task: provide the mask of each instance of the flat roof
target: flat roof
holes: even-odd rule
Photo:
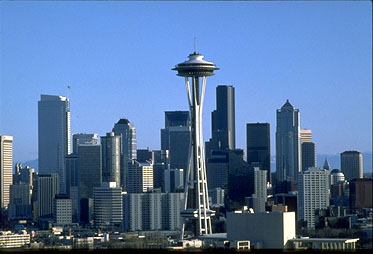
[[[292,241],[310,242],[347,242],[345,243],[351,242],[355,242],[359,241],[359,238],[295,238],[291,239],[288,240]]]
[[[211,239],[222,240],[226,240],[227,238],[227,233],[216,233],[212,234],[209,234],[198,236],[198,239],[202,239],[200,240],[207,239]]]

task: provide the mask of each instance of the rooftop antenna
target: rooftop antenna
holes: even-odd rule
[[[197,53],[196,46],[196,37],[194,37],[194,53]]]

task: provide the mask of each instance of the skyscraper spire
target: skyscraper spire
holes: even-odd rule
[[[325,161],[323,167],[323,169],[330,170],[330,166],[327,158],[326,156]]]

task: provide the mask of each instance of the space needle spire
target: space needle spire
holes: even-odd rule
[[[211,62],[203,60],[204,56],[196,52],[196,44],[195,51],[187,57],[190,59],[177,65],[172,70],[178,71],[177,75],[185,78],[185,84],[189,107],[189,111],[191,122],[191,142],[189,152],[189,156],[187,173],[185,185],[185,199],[184,210],[180,213],[184,220],[181,237],[182,241],[185,229],[189,226],[189,230],[193,231],[195,236],[208,234],[212,234],[211,217],[215,215],[214,211],[210,210],[209,203],[205,159],[203,144],[202,121],[202,115],[206,84],[207,77],[214,75],[214,71],[219,69]]]

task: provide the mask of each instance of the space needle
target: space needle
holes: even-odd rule
[[[189,150],[189,156],[187,174],[185,184],[185,197],[184,210],[180,212],[184,220],[181,235],[181,241],[184,237],[184,231],[188,228],[197,236],[208,234],[212,234],[211,217],[215,215],[214,211],[210,210],[209,203],[205,158],[203,144],[202,119],[202,115],[206,84],[207,77],[214,75],[214,71],[219,69],[211,62],[203,60],[204,56],[196,52],[196,46],[193,53],[188,56],[189,60],[176,65],[172,70],[178,71],[177,75],[185,78],[185,84],[189,107],[189,114],[191,121],[191,142]]]

